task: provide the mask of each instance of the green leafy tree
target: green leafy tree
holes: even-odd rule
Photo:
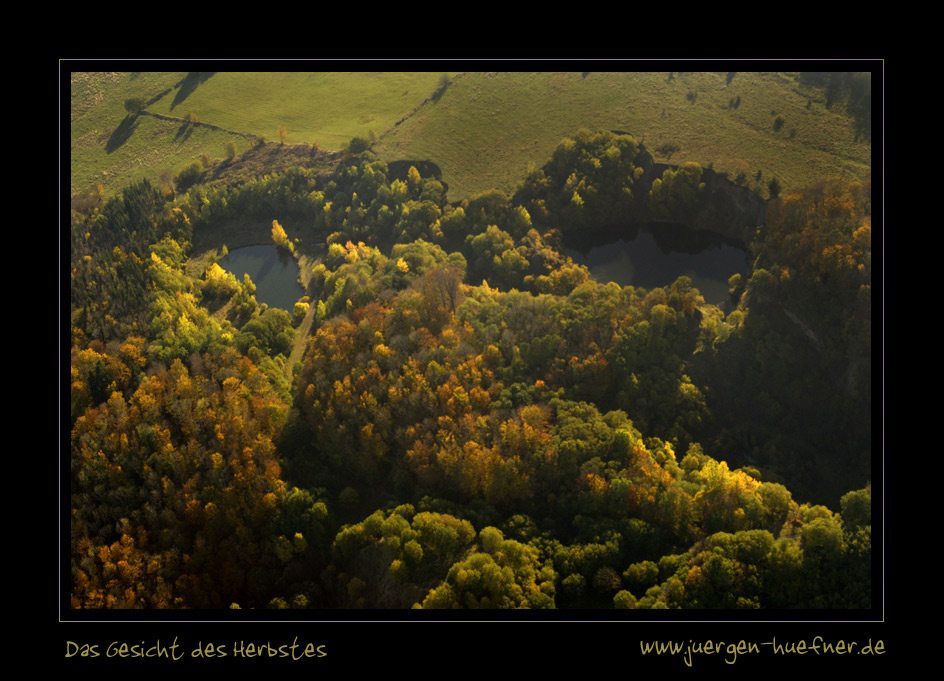
[[[466,559],[453,565],[443,583],[429,592],[419,607],[426,609],[460,608],[475,609],[510,609],[555,608],[554,570],[541,565],[536,548],[511,540],[506,540],[497,528],[487,526],[480,534],[481,552],[474,553]]]
[[[350,152],[354,154],[359,154],[365,151],[369,148],[369,142],[366,138],[360,137],[355,137],[351,139],[348,147]]]
[[[204,171],[199,161],[195,161],[179,172],[175,178],[175,184],[178,192],[185,192],[202,178]]]
[[[125,100],[124,105],[125,108],[128,113],[135,116],[139,114],[144,110],[146,103],[144,99],[139,97],[133,97]]]

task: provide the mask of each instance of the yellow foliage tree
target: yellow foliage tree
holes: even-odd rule
[[[273,220],[271,232],[273,241],[277,246],[285,249],[292,253],[294,252],[294,245],[289,239],[284,229],[277,220]]]

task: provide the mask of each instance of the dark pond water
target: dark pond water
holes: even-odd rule
[[[580,247],[565,239],[565,251],[575,262],[587,266],[595,280],[602,282],[613,281],[622,286],[631,285],[649,289],[669,285],[682,275],[690,277],[707,302],[720,305],[728,300],[728,279],[735,273],[747,274],[746,251],[734,242],[711,232],[693,230],[681,225],[651,225],[602,231],[580,237],[593,245]]]
[[[218,262],[220,266],[235,275],[238,281],[242,281],[247,272],[256,286],[256,298],[259,303],[292,311],[297,300],[304,295],[304,290],[298,282],[299,269],[294,259],[281,251],[274,245],[258,245],[234,249]]]

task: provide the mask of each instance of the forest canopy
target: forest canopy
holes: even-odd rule
[[[331,171],[289,167],[244,180],[162,188],[141,180],[100,204],[72,212],[70,264],[70,599],[72,608],[760,609],[871,608],[871,183],[832,179],[767,200],[743,199],[763,208],[761,221],[726,222],[749,252],[749,272],[732,278],[730,302],[710,305],[687,276],[652,290],[597,281],[561,249],[562,234],[656,217],[708,227],[732,214],[734,189],[717,190],[726,179],[693,162],[661,169],[633,135],[583,129],[561,144],[544,166],[527,174],[512,197],[496,189],[450,204],[444,183],[412,166],[401,178],[363,144],[351,145]],[[224,242],[228,224],[259,224],[260,243],[273,241],[306,266],[304,296],[290,312],[259,303],[251,277],[238,279],[197,252],[193,243]]]

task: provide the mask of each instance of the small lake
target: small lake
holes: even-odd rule
[[[748,268],[745,250],[731,241],[711,232],[698,231],[679,225],[657,225],[601,232],[589,240],[595,245],[579,248],[565,240],[565,252],[577,263],[587,266],[594,279],[600,282],[612,281],[622,286],[630,285],[650,289],[669,285],[681,276],[688,276],[708,303],[720,305],[728,301],[728,279],[735,273],[746,275]]]
[[[256,287],[256,298],[258,302],[290,311],[294,309],[294,305],[304,294],[304,290],[298,282],[299,268],[294,258],[279,250],[274,244],[250,246],[235,249],[219,260],[219,265],[224,269],[234,274],[240,283],[247,272]]]

